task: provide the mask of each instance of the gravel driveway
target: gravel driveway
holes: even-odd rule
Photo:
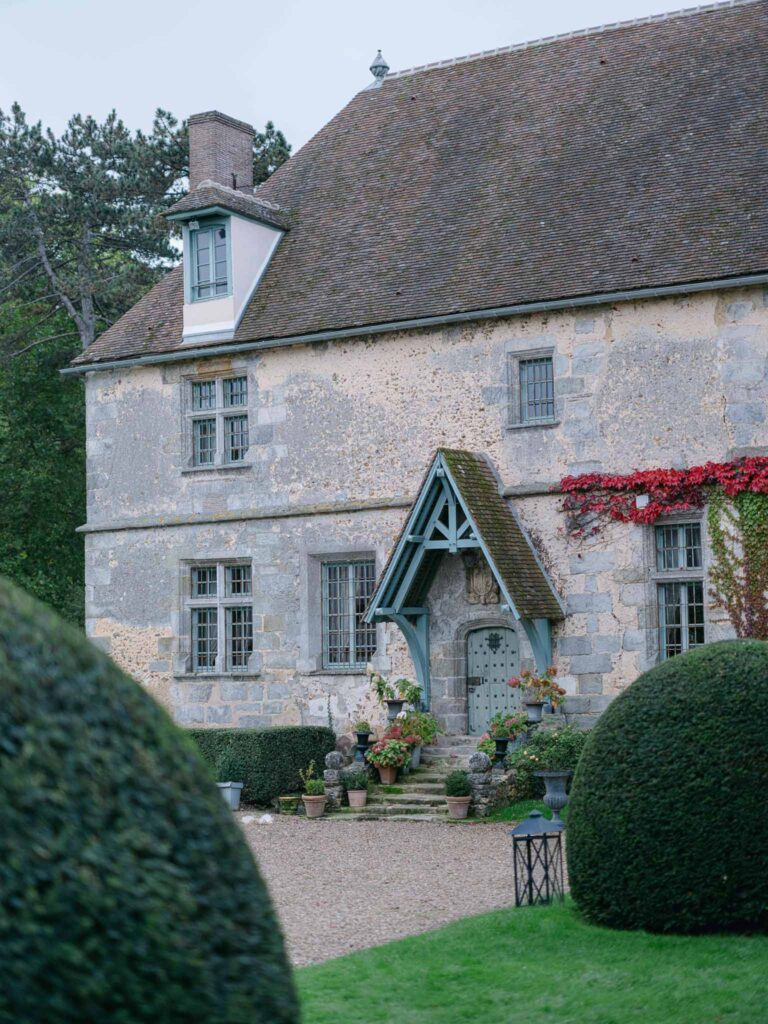
[[[315,963],[430,929],[456,919],[514,904],[510,824],[452,825],[430,822],[309,820],[276,816],[270,824],[258,824],[258,815],[237,815],[267,882],[285,932],[292,961],[297,965]]]

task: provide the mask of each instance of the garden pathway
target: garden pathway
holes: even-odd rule
[[[291,960],[297,965],[315,963],[434,928],[456,919],[514,904],[514,896],[509,823],[449,824],[440,822],[311,820],[276,816],[270,824],[258,824],[259,812],[236,814],[265,877],[287,939]]]

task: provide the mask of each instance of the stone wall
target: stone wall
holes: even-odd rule
[[[575,708],[592,716],[658,656],[651,530],[615,524],[594,540],[575,541],[566,534],[558,498],[547,489],[565,473],[693,464],[768,450],[768,307],[763,289],[754,288],[522,317],[457,327],[279,349],[247,356],[96,373],[88,376],[88,446],[87,629],[185,723],[249,725],[279,722],[325,723],[328,696],[336,726],[346,730],[355,714],[376,718],[363,675],[321,671],[318,659],[319,590],[314,573],[321,555],[373,553],[380,569],[436,446],[482,450],[492,458],[567,608],[567,618],[555,631],[555,660]],[[190,678],[177,667],[184,636],[180,578],[190,559],[239,557],[253,561],[257,667],[249,678]],[[248,374],[251,447],[243,467],[200,471],[187,466],[185,399],[190,375],[235,372]],[[431,598],[434,690],[445,724],[458,727],[465,695],[460,630],[467,621],[497,615],[498,608],[465,605],[457,564],[445,561]],[[513,352],[554,350],[557,423],[526,428],[510,423],[508,366]],[[414,675],[401,636],[393,627],[380,626],[377,668]],[[722,613],[707,609],[710,640],[730,633]]]

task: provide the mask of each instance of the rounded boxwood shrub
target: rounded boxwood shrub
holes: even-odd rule
[[[608,707],[591,733],[577,767],[570,800],[567,837],[567,854],[572,893],[581,911],[590,921],[614,927],[686,933],[701,931],[767,927],[768,921],[768,816],[764,814],[765,784],[768,773],[768,643],[743,640],[715,643],[665,661],[640,677]]]
[[[195,746],[143,690],[73,628],[19,590],[0,579],[0,956],[5,979],[0,991],[0,1020],[78,1022],[246,1024],[299,1021],[299,1011],[275,913],[249,850]]]

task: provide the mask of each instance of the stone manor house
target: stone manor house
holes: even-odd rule
[[[768,1],[751,0],[683,11],[391,73],[378,55],[371,83],[262,186],[253,189],[251,126],[215,111],[190,118],[190,192],[166,214],[183,235],[183,261],[66,371],[86,374],[88,443],[87,626],[89,634],[185,724],[246,726],[325,722],[329,710],[341,732],[374,711],[365,670],[419,678],[432,710],[451,733],[482,733],[491,712],[512,700],[505,679],[521,668],[556,664],[573,713],[587,722],[646,667],[691,647],[731,634],[727,618],[709,599],[707,523],[695,512],[648,526],[616,523],[590,539],[568,532],[557,483],[568,474],[696,465],[768,451]]]

